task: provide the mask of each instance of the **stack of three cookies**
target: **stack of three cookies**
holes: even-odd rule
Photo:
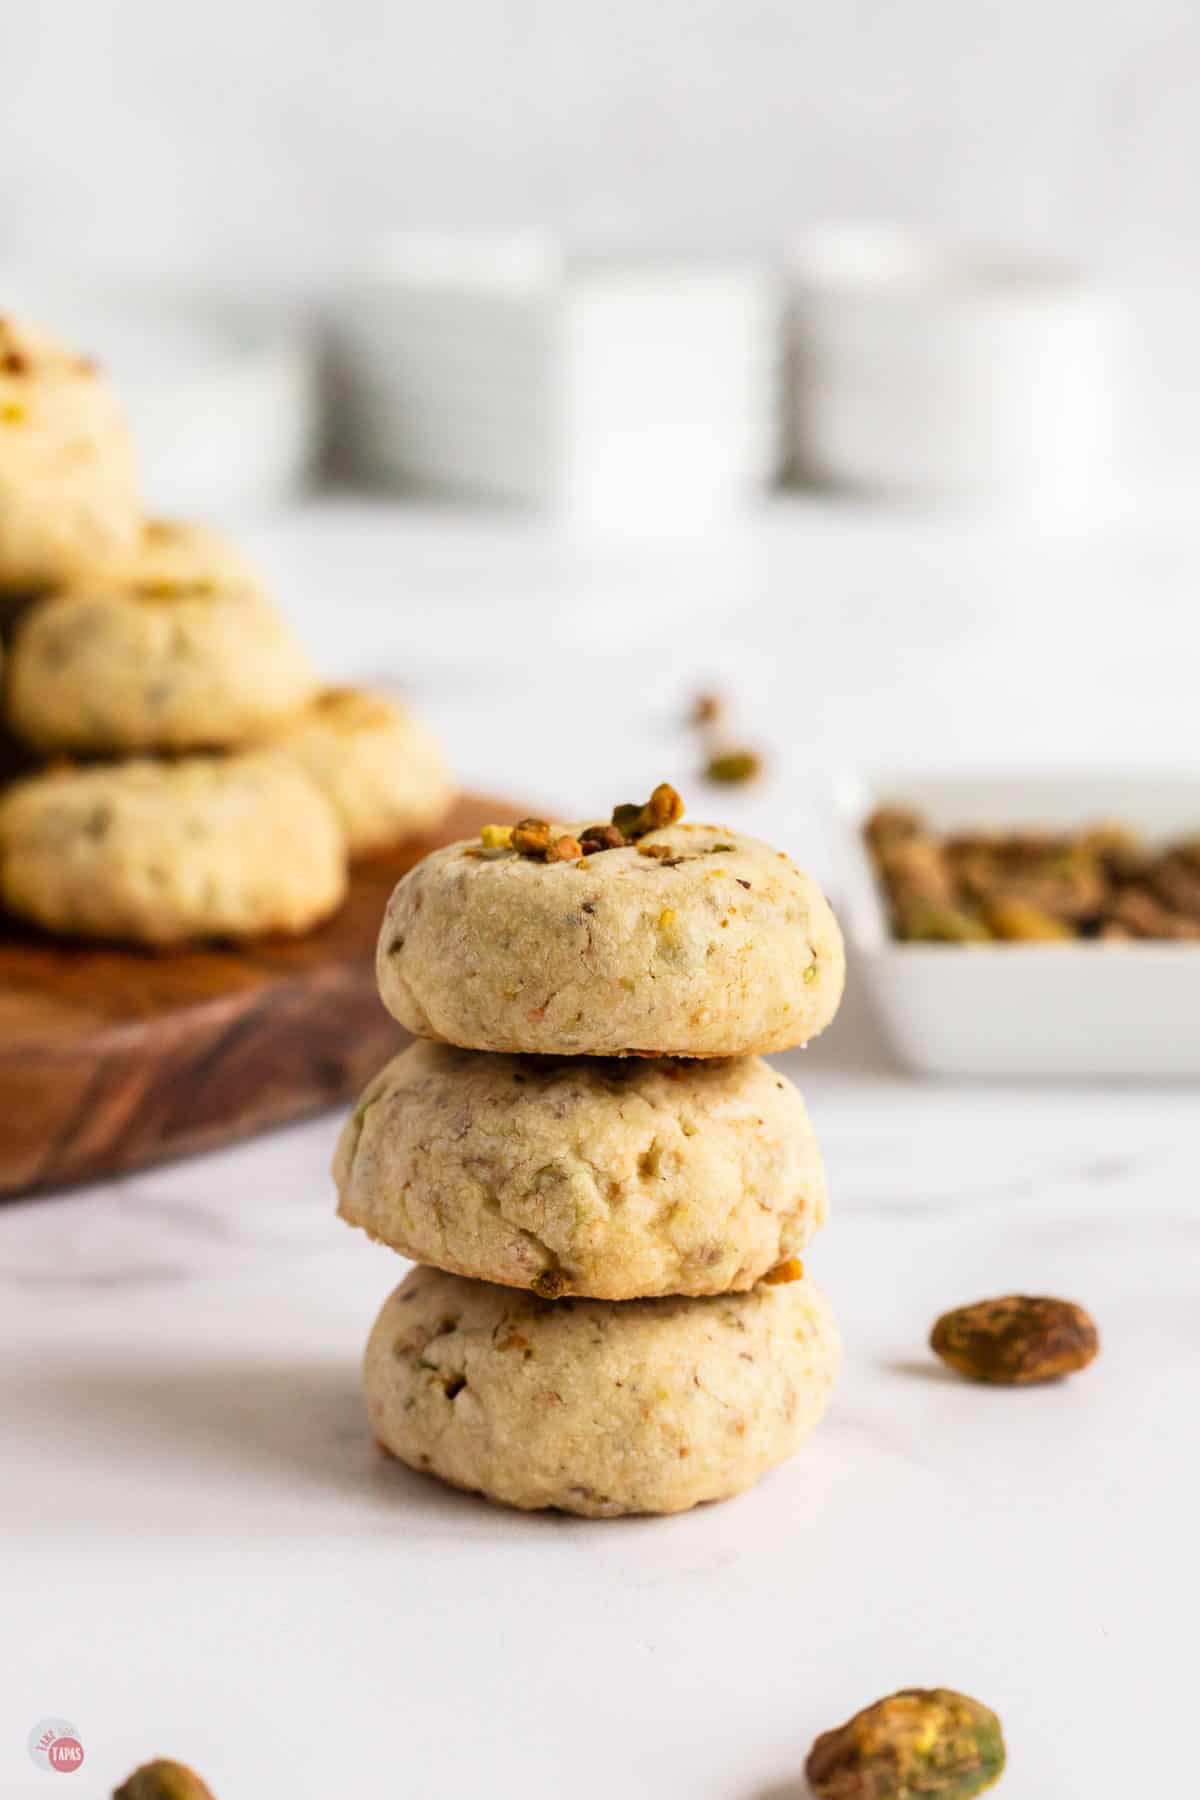
[[[342,1217],[419,1263],[384,1305],[366,1350],[365,1389],[376,1439],[405,1463],[518,1508],[553,1507],[588,1516],[673,1512],[739,1492],[795,1450],[825,1411],[838,1348],[831,1312],[797,1257],[825,1217],[821,1161],[800,1094],[759,1055],[805,1042],[830,1022],[840,1000],[845,966],[838,927],[822,894],[782,853],[721,828],[681,824],[678,797],[664,786],[644,808],[618,808],[611,827],[487,827],[481,839],[434,852],[396,886],[379,936],[378,975],[384,1003],[418,1039],[372,1081],[344,1129],[334,1165]]]

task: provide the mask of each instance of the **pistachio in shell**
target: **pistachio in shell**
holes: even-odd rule
[[[948,1689],[903,1689],[860,1711],[845,1724],[816,1738],[806,1764],[807,1779],[817,1800],[969,1800],[992,1785],[1005,1770],[1006,1752],[998,1716],[978,1701]]]
[[[946,1313],[936,1321],[930,1336],[930,1348],[953,1369],[976,1382],[1003,1385],[1028,1385],[1054,1380],[1085,1368],[1099,1352],[1099,1335],[1093,1319],[1081,1306],[1061,1299],[1015,1295],[974,1303]]]
[[[114,1791],[113,1800],[215,1800],[211,1790],[203,1780],[189,1767],[171,1759],[157,1758],[143,1765],[133,1772],[121,1786]]]

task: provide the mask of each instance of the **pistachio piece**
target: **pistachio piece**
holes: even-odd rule
[[[624,836],[613,824],[597,824],[588,827],[581,835],[580,842],[583,853],[589,855],[612,849],[624,847],[627,841]]]
[[[480,835],[483,846],[488,849],[506,849],[512,847],[514,830],[512,826],[496,824],[486,824],[482,827]]]
[[[939,1357],[959,1373],[978,1382],[1006,1385],[1028,1385],[1052,1380],[1085,1368],[1099,1352],[1099,1336],[1092,1318],[1081,1306],[1059,1299],[1016,1295],[978,1302],[947,1313],[937,1320],[930,1335],[930,1346]]]
[[[513,848],[525,856],[544,856],[550,844],[550,826],[546,821],[530,818],[519,821],[512,831],[511,843]]]
[[[173,1760],[159,1758],[140,1766],[114,1793],[113,1800],[214,1800],[211,1790],[201,1778],[187,1766]]]
[[[612,816],[612,826],[628,840],[634,840],[679,821],[684,812],[684,805],[677,791],[667,783],[660,783],[653,791],[648,801],[641,806],[630,803],[615,806]]]
[[[717,752],[708,759],[703,770],[703,778],[711,783],[730,784],[740,784],[754,780],[763,770],[763,759],[758,752],[748,749],[736,749]]]
[[[1006,1752],[998,1716],[978,1701],[947,1689],[905,1689],[862,1710],[842,1726],[818,1736],[806,1762],[806,1776],[817,1800],[969,1800],[991,1786],[1005,1770]]]
[[[545,852],[545,862],[572,861],[580,859],[584,854],[580,841],[570,834],[562,834],[549,844]]]
[[[775,1265],[761,1277],[763,1285],[779,1285],[788,1284],[804,1278],[804,1264],[799,1258],[790,1257]]]
[[[647,830],[662,829],[678,821],[683,815],[685,809],[681,798],[675,789],[667,783],[660,783],[653,790],[644,810],[647,820]]]

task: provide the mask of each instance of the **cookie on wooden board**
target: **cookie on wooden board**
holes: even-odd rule
[[[0,316],[0,596],[32,594],[123,563],[135,549],[142,526],[133,452],[116,396],[99,367],[44,331],[8,316]]]
[[[327,799],[287,759],[268,751],[222,757],[190,757],[167,763],[145,761],[48,771],[19,781],[0,798],[0,896],[11,913],[48,930],[73,936],[159,945],[305,931],[336,910],[346,891],[346,852],[341,830]]]

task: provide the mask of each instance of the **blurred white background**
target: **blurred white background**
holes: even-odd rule
[[[802,0],[450,0],[211,0],[199,7],[144,0],[5,0],[0,38],[7,77],[0,119],[0,260],[107,263],[235,283],[264,270],[304,291],[322,282],[379,226],[457,230],[545,226],[581,243],[769,250],[819,216],[887,217],[943,231],[1084,256],[1126,276],[1156,278],[1194,242],[1200,11],[1188,0],[846,0],[834,7]]]
[[[126,396],[157,506],[211,515],[246,539],[329,679],[399,685],[443,738],[462,784],[557,818],[593,817],[669,778],[699,818],[715,816],[785,846],[839,897],[831,778],[874,768],[905,798],[907,771],[1192,772],[1200,669],[1199,7],[1195,0],[32,0],[0,0],[0,306],[63,290],[63,328],[106,361]],[[834,1416],[797,1469],[735,1507],[598,1537],[389,1485],[359,1420],[353,1364],[389,1256],[332,1225],[332,1123],[7,1213],[0,1394],[15,1424],[0,1504],[15,1549],[2,1589],[16,1675],[0,1735],[0,1792],[39,1800],[25,1733],[42,1716],[78,1720],[96,1795],[152,1750],[193,1758],[223,1797],[295,1792],[298,1800],[412,1794],[786,1800],[815,1733],[899,1683],[948,1680],[999,1707],[1013,1748],[1004,1800],[1110,1800],[1183,1790],[1177,1740],[1142,1720],[1193,1705],[1194,1628],[1179,1576],[1195,1563],[1197,1322],[1194,1089],[919,1083],[898,1074],[871,1012],[868,962],[853,952],[849,1001],[834,1030],[789,1066],[804,1082],[835,1186],[834,1218],[816,1264],[843,1317],[847,1362]],[[693,250],[778,259],[817,222],[860,220],[996,250],[1078,260],[1125,289],[1142,374],[1142,439],[1112,493],[1087,473],[1090,509],[958,509],[813,488],[726,509],[690,492],[684,525],[639,534],[562,528],[537,510],[465,508],[406,492],[285,495],[308,450],[307,338],[272,303],[298,297],[344,329],[352,274],[376,233],[537,233],[579,249]],[[950,465],[998,419],[1035,466],[1069,409],[1041,378],[1038,284],[1016,295],[1013,335],[973,329],[1007,319],[1004,279],[979,294],[932,282],[895,313],[825,307],[823,363],[868,449],[928,430]],[[427,421],[475,423],[502,463],[531,440],[529,394],[562,390],[555,289],[528,302],[529,358],[510,357],[489,284],[463,299],[495,381],[466,353],[429,355],[442,315],[388,359],[401,285],[360,323],[359,410],[406,430],[416,369],[443,371]],[[1071,1294],[1095,1309],[1108,1347],[1094,1377],[1005,1405],[924,1378],[915,1358],[936,1311],[1005,1288]],[[746,790],[711,787],[686,709],[701,688],[727,697],[732,742],[764,753],[764,779]],[[627,400],[612,436],[653,459],[627,396],[645,397],[647,357],[614,383],[616,331],[581,366],[592,420],[614,389]],[[688,438],[721,447],[766,410],[754,331],[736,379]],[[262,301],[266,327],[227,326],[208,289]],[[184,305],[135,309],[139,277],[178,282]],[[1115,352],[1072,391],[1115,395],[1126,369]],[[1087,463],[1090,415],[1077,403],[1062,463]]]

